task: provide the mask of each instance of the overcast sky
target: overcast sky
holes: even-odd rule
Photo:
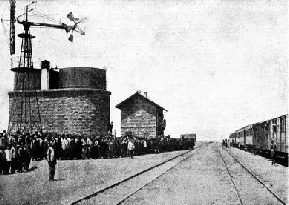
[[[49,60],[52,66],[64,67],[75,66],[90,66],[107,69],[108,90],[112,92],[111,99],[111,119],[114,123],[118,134],[120,133],[120,111],[114,106],[137,91],[148,92],[148,97],[169,111],[164,115],[167,120],[167,127],[166,134],[176,137],[183,133],[197,133],[198,140],[220,139],[224,137],[228,137],[229,133],[245,125],[279,116],[288,113],[287,105],[288,91],[288,68],[287,53],[288,28],[287,1],[220,0],[204,1],[171,1],[144,0],[110,1],[75,0],[71,1],[59,0],[38,0],[35,10],[59,21],[68,22],[66,16],[71,10],[76,17],[86,17],[87,21],[83,26],[86,36],[75,34],[73,44],[67,40],[68,36],[63,30],[41,28],[31,29],[31,33],[36,36],[33,42],[33,57],[36,63],[42,60]],[[0,67],[1,71],[0,92],[0,129],[7,129],[8,121],[8,97],[7,92],[13,90],[13,74],[10,70],[10,60],[8,40],[1,26],[0,31]],[[9,5],[9,0],[0,2],[0,13],[4,13],[3,18],[9,19],[9,11],[4,9]],[[16,10],[17,15],[22,14],[24,6],[31,1],[17,1]],[[16,47],[16,55],[20,54],[20,43],[17,38]],[[22,25],[16,24],[18,34],[23,30]],[[34,16],[34,20],[41,22],[42,18]]]

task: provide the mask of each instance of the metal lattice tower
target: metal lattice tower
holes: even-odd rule
[[[25,7],[25,17],[23,21],[19,20],[20,15],[17,19],[18,22],[24,26],[24,32],[18,35],[22,40],[21,49],[21,53],[18,66],[11,69],[15,74],[15,82],[13,96],[12,98],[10,94],[10,101],[9,122],[8,131],[21,131],[25,130],[36,131],[41,131],[42,125],[38,98],[37,94],[41,87],[41,82],[40,77],[41,73],[41,69],[34,69],[32,59],[32,40],[36,36],[31,35],[29,31],[30,27],[46,27],[65,30],[67,33],[71,33],[69,39],[72,43],[73,39],[72,32],[77,32],[85,36],[85,32],[79,28],[79,24],[86,20],[86,18],[81,19],[75,18],[71,11],[66,17],[73,23],[72,27],[63,23],[59,24],[54,24],[28,21],[28,13],[34,9],[29,9],[29,7],[37,2],[35,1]],[[15,25],[14,27],[15,19],[15,0],[10,0],[11,5],[10,14],[10,53],[11,55],[15,53]],[[45,68],[49,69],[49,65],[44,64]]]
[[[39,103],[36,89],[36,74],[38,70],[33,68],[32,55],[32,40],[36,36],[31,35],[29,30],[30,26],[28,22],[28,5],[26,8],[26,14],[25,20],[23,23],[24,29],[24,33],[17,35],[22,39],[21,48],[21,53],[18,65],[19,66],[11,69],[15,74],[14,96],[10,105],[11,107],[9,115],[9,131],[17,131],[30,130],[28,131],[38,130],[38,132],[41,128],[41,117],[39,107]]]

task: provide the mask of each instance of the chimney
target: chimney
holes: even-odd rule
[[[49,88],[49,74],[50,62],[46,60],[42,61],[41,62],[41,90],[48,90]]]
[[[147,92],[144,92],[144,95],[147,99]]]

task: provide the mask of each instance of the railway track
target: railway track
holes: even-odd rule
[[[228,154],[227,156],[231,157],[234,161],[237,164],[247,173],[253,178],[255,179],[255,182],[262,186],[262,188],[269,192],[272,197],[282,204],[286,204],[287,203],[283,200],[275,193],[255,174],[243,164],[226,149],[222,148],[223,151]],[[232,173],[230,166],[227,164],[229,164],[228,159],[224,159],[227,157],[224,154],[223,155],[219,149],[220,148],[216,148],[217,151],[220,155],[228,173],[228,174],[230,177],[235,190],[236,190],[238,196],[241,204],[246,204],[243,199],[247,197],[246,196],[242,196],[244,197],[242,198],[240,189],[238,187],[236,178],[238,178],[239,177],[235,177],[233,171]]]
[[[71,203],[71,205],[88,204],[122,204],[126,200],[142,189],[146,186],[151,183],[186,159],[191,155],[193,150],[189,150],[181,154],[150,167],[142,171],[123,180],[113,184],[109,186],[90,195]],[[194,148],[195,150],[203,146],[205,146],[208,144],[202,144]]]

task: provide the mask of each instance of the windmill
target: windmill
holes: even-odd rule
[[[52,28],[65,30],[67,33],[71,33],[68,40],[72,42],[73,40],[73,32],[77,32],[83,35],[85,35],[84,31],[79,28],[78,24],[83,22],[84,19],[75,18],[71,12],[66,16],[73,23],[72,27],[64,23],[56,24],[29,21],[29,12],[33,11],[32,5],[36,4],[35,0],[32,3],[26,6],[24,14],[17,17],[17,22],[23,25],[24,29],[23,33],[18,34],[18,37],[21,38],[21,52],[17,66],[11,69],[15,74],[14,94],[13,98],[9,103],[11,107],[9,115],[9,125],[8,130],[9,132],[16,131],[21,131],[25,130],[32,131],[34,130],[41,131],[41,115],[40,104],[37,90],[39,90],[40,83],[36,76],[40,74],[40,69],[34,68],[32,58],[33,51],[32,48],[32,39],[36,37],[30,34],[30,27]],[[10,0],[10,53],[11,55],[15,54],[15,24],[16,20],[15,15],[15,0]],[[44,65],[49,69],[49,64],[44,61]]]

